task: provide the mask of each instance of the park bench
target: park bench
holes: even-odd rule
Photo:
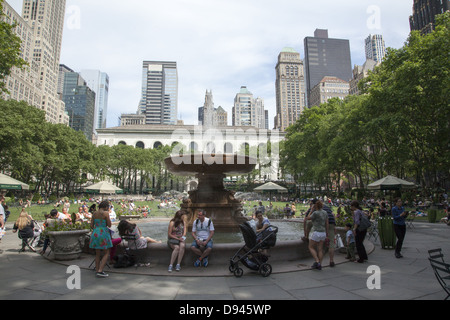
[[[450,296],[450,264],[445,263],[443,257],[442,251],[443,250],[439,249],[428,250],[429,254],[429,260],[432,268],[439,283],[448,295],[444,300],[447,300]]]

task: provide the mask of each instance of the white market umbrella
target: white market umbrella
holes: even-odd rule
[[[0,189],[19,190],[29,190],[29,185],[26,184],[22,182],[12,178],[11,177],[4,174],[0,173]]]
[[[87,192],[103,194],[114,194],[123,192],[123,190],[105,181],[103,181],[85,188]]]

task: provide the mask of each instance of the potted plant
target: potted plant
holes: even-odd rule
[[[44,232],[47,234],[51,242],[51,247],[54,254],[54,259],[64,261],[78,259],[82,252],[87,234],[91,231],[90,222],[66,222],[57,220],[53,225],[47,227]]]

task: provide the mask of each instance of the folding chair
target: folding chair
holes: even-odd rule
[[[34,237],[30,238],[22,238],[22,237],[19,232],[18,237],[22,240],[21,249],[20,248],[19,253],[21,252],[25,252],[26,247],[28,247],[32,252],[36,252],[36,250],[32,245],[31,243],[34,241]]]
[[[416,214],[414,213],[410,213],[407,218],[406,221],[407,227],[411,229],[414,228],[415,228],[413,224],[414,220],[416,216]]]
[[[436,277],[439,283],[444,290],[447,294],[447,297],[443,300],[447,300],[450,296],[450,265],[430,258],[429,259],[432,267]]]
[[[137,262],[137,255],[132,251],[137,252],[137,250],[138,250],[136,242],[139,238],[139,236],[137,235],[123,235],[122,237],[121,235],[123,245],[125,239],[127,246],[125,249],[126,253],[131,257]],[[134,243],[134,246],[130,247],[130,241],[133,245]]]
[[[93,265],[94,265],[93,269],[94,270],[95,270],[95,266],[94,263],[95,265],[96,259],[95,257],[91,263],[88,268],[90,269],[92,266]],[[107,262],[106,265],[110,270],[111,268]],[[102,260],[102,257],[101,258]]]
[[[368,229],[368,236],[369,234],[368,240],[369,240],[373,237],[376,242],[379,236],[378,227],[378,223],[376,219],[375,221],[372,221],[371,225]]]
[[[428,251],[429,255],[429,259],[431,259],[435,260],[440,259],[442,263],[445,263],[444,258],[444,254],[443,256],[442,249],[440,248],[436,248],[438,249],[433,249]]]

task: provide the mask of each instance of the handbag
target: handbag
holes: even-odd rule
[[[335,237],[335,243],[336,249],[339,249],[344,247],[344,245],[341,237],[340,234],[337,234]]]
[[[180,241],[176,239],[170,238],[168,241],[169,244],[178,245],[180,244]]]

